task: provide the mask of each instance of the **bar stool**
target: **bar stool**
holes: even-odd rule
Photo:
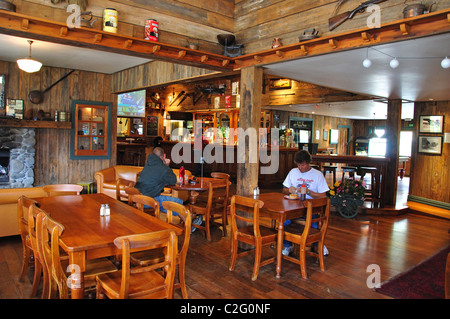
[[[370,189],[368,189],[369,193],[368,195],[374,200],[378,199],[379,197],[379,172],[377,168],[373,167],[360,167],[359,169],[361,176],[361,180],[364,180],[365,174],[370,174],[371,176],[371,185]]]
[[[342,171],[342,182],[344,181],[345,177],[345,173],[348,172],[349,176],[349,177],[354,178],[357,168],[358,167],[352,166],[343,166],[341,167]]]
[[[323,172],[324,177],[326,177],[327,172],[331,172],[333,175],[333,186],[336,182],[336,172],[337,166],[331,165],[324,165],[322,166]]]

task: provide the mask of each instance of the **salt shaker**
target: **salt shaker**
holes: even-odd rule
[[[105,204],[105,216],[109,216],[110,214],[110,209],[109,204]]]
[[[100,212],[100,216],[105,216],[105,212],[106,208],[105,209],[105,204],[101,204]]]

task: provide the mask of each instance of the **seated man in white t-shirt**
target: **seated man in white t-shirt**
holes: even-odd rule
[[[286,194],[300,193],[300,188],[304,183],[307,188],[307,192],[306,199],[319,198],[326,197],[326,193],[329,189],[325,178],[321,172],[309,166],[312,159],[311,154],[305,150],[298,151],[295,156],[295,162],[297,166],[290,171],[283,183],[283,193]],[[293,250],[291,242],[285,240],[284,243],[283,255],[289,255]],[[328,250],[324,246],[324,255],[328,255]],[[289,225],[292,221],[287,220],[284,225]],[[317,227],[316,225],[312,225],[312,227]]]

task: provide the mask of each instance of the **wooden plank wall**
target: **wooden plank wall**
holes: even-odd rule
[[[319,36],[326,36],[366,27],[366,21],[370,14],[366,13],[357,14],[353,19],[346,22],[330,32],[328,28],[328,20],[332,15],[339,1],[333,0],[319,0],[315,1],[303,0],[267,0],[263,1],[243,0],[236,0],[235,9],[235,33],[237,42],[245,45],[245,54],[270,49],[274,38],[279,36],[283,45],[293,44],[299,42],[298,37],[303,34],[305,29],[314,28],[319,31]],[[405,0],[390,0],[380,4],[381,10],[381,24],[396,20],[403,19],[403,10],[406,5],[414,3],[414,1],[408,1],[405,5]],[[432,11],[442,10],[450,7],[450,0],[435,1],[431,0],[417,1],[429,6],[435,2]],[[356,8],[363,1],[344,1],[336,13],[342,13]]]
[[[144,39],[144,28],[146,19],[156,19],[159,23],[159,41],[180,46],[187,46],[190,41],[199,45],[200,50],[219,54],[223,53],[223,47],[217,43],[217,34],[232,33],[234,28],[234,0],[197,0],[193,1],[183,0],[160,0],[156,1],[134,0],[116,0],[112,1],[102,0],[89,0],[85,11],[92,11],[93,15],[97,20],[93,25],[93,29],[102,29],[103,12],[104,8],[115,8],[118,12],[118,34],[126,35]],[[66,12],[67,2],[62,0],[59,4],[53,4],[49,1],[35,0],[15,0],[16,12],[64,23],[70,14]]]
[[[410,190],[409,195],[415,196],[445,203],[450,203],[449,181],[450,179],[450,143],[444,143],[443,148],[442,155],[430,155],[418,153],[419,119],[419,115],[444,115],[444,132],[450,132],[450,101],[441,101],[439,102],[416,102],[414,112],[415,116],[414,121],[414,129],[412,151],[411,171],[414,172],[411,176],[410,185]],[[444,136],[444,134],[426,134],[422,133],[419,135],[436,136]]]
[[[40,104],[33,104],[28,100],[28,95],[31,90],[44,90],[70,70],[66,69],[43,66],[40,72],[30,74],[19,70],[16,63],[0,61],[0,74],[7,74],[7,86],[6,97],[12,99],[20,99],[24,101],[24,109],[25,119],[33,119],[39,110],[50,113],[53,117],[56,110],[70,112],[70,106],[71,100],[83,100],[105,102],[113,102],[113,124],[116,120],[116,104],[110,91],[110,75],[83,71],[76,71],[55,86],[44,95],[44,101]],[[61,183],[76,183],[82,181],[94,181],[94,172],[115,164],[116,144],[112,143],[112,155],[110,160],[70,160],[70,129],[55,129],[36,129],[35,185],[38,186]],[[112,125],[112,136],[116,136],[116,125]]]

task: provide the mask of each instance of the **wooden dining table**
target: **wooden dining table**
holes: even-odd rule
[[[188,182],[189,183],[171,185],[165,186],[175,191],[188,191],[190,204],[195,204],[199,192],[208,190],[209,186],[209,183],[213,183],[213,188],[215,184],[223,185],[223,179],[214,178],[210,177],[199,177],[194,180],[194,183]],[[177,196],[175,193],[174,195],[176,198]]]
[[[116,237],[141,233],[145,233],[169,229],[174,230],[178,236],[182,234],[182,230],[161,220],[106,195],[101,193],[95,194],[57,196],[36,198],[38,205],[55,220],[64,226],[64,231],[60,239],[60,246],[68,255],[70,265],[77,265],[80,272],[80,283],[71,287],[71,294],[73,299],[81,299],[84,295],[84,275],[87,260],[116,255],[116,249],[113,242]],[[100,210],[101,204],[110,204],[110,216],[100,216]]]
[[[257,196],[251,196],[252,198],[256,198],[264,202],[264,206],[260,210],[260,215],[276,220],[278,230],[277,241],[276,264],[276,278],[280,278],[282,258],[282,254],[284,234],[284,222],[287,220],[298,218],[306,215],[306,207],[302,201],[298,199],[286,199],[283,193],[272,192],[270,193],[262,193]]]

